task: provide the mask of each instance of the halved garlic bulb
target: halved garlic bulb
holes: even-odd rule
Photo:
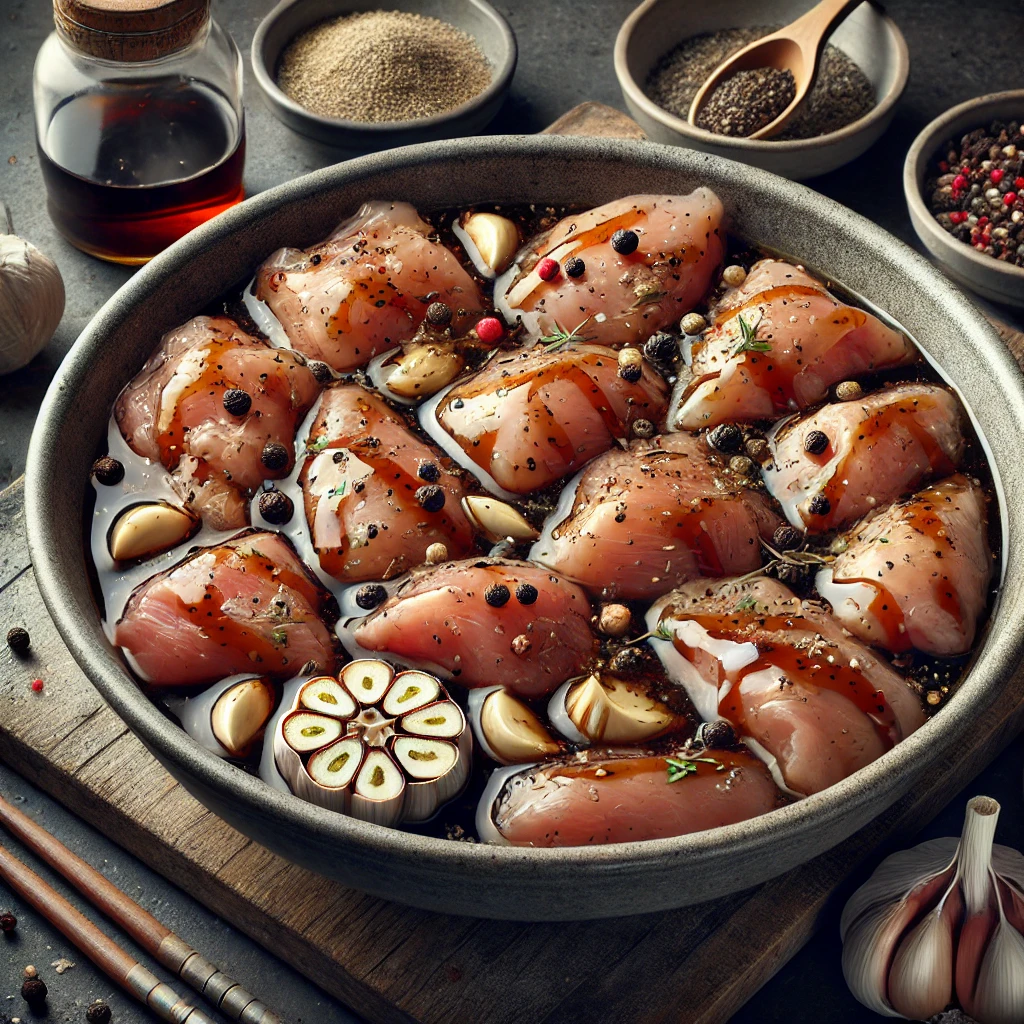
[[[503,765],[530,763],[558,755],[562,748],[551,735],[535,713],[525,704],[501,686],[471,690],[469,694],[469,712],[475,736],[483,749],[492,759]]]
[[[590,742],[610,744],[629,744],[640,743],[665,733],[678,723],[678,717],[663,704],[650,696],[643,687],[612,676],[595,673],[581,680],[570,680],[553,694],[547,711],[553,724],[570,739],[576,742]]]
[[[475,212],[462,216],[453,226],[453,232],[462,244],[475,268],[486,278],[493,279],[510,265],[520,245],[520,233],[517,225],[511,220],[496,213],[484,212]]]
[[[512,506],[496,498],[474,495],[462,498],[462,508],[470,522],[495,544],[510,537],[513,541],[531,541],[539,538],[539,533],[525,517]]]
[[[184,541],[199,528],[199,520],[184,509],[161,503],[146,503],[132,506],[120,515],[112,527],[109,538],[110,555],[117,561],[131,561],[154,556]]]
[[[1019,930],[1024,924],[1024,856],[1014,850],[992,844],[1000,805],[989,797],[976,797],[968,802],[962,837],[933,840],[888,857],[847,903],[841,919],[844,975],[854,996],[867,1007],[887,1016],[928,1019],[946,1009],[954,996],[964,1011],[981,1024],[1014,1024],[1024,1019],[1024,937]]]

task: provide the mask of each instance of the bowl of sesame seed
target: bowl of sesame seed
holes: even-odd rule
[[[368,0],[282,0],[259,25],[252,42],[251,61],[256,80],[272,112],[293,131],[354,153],[478,133],[493,119],[507,94],[517,61],[517,43],[508,22],[485,0],[390,0],[385,9]]]

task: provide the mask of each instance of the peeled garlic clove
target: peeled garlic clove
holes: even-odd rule
[[[275,698],[274,689],[266,679],[256,678],[240,682],[224,692],[214,704],[211,714],[211,729],[218,742],[233,756],[242,757],[247,754],[254,740],[260,735],[273,711]]]
[[[641,687],[610,676],[600,676],[595,673],[583,680],[574,682],[556,692],[549,705],[549,715],[555,725],[561,729],[567,718],[574,730],[591,743],[628,744],[640,743],[662,734],[676,724],[677,718],[668,708],[648,695]]]
[[[403,716],[400,722],[400,729],[412,735],[451,739],[457,739],[465,730],[465,719],[457,705],[450,701],[440,701]]]
[[[539,538],[539,533],[513,506],[494,498],[475,495],[462,498],[462,507],[465,514],[472,524],[494,543],[510,538],[515,541],[531,541]]]
[[[393,826],[401,819],[404,794],[406,784],[404,775],[389,755],[382,749],[372,749],[367,754],[356,777],[351,796],[351,805],[353,813],[364,820],[380,825]]]
[[[489,757],[503,765],[530,763],[558,755],[562,749],[537,716],[528,706],[501,687],[471,690],[469,697],[469,712],[477,740]]]
[[[310,777],[317,785],[329,789],[345,789],[350,783],[361,765],[363,746],[358,738],[344,738],[317,751],[311,756],[307,766],[307,771]]]
[[[927,914],[901,941],[889,971],[888,995],[889,1001],[898,1013],[910,1019],[927,1020],[944,1010],[951,1000],[953,989],[953,920],[942,905]]]
[[[520,233],[517,225],[507,218],[495,213],[478,212],[465,215],[453,226],[453,231],[463,245],[475,268],[486,278],[493,279],[510,265],[520,245]]]
[[[341,719],[348,719],[356,713],[356,706],[352,697],[337,680],[329,676],[313,678],[303,686],[299,693],[298,703],[305,709],[329,715]]]
[[[331,742],[340,737],[343,726],[339,720],[325,715],[300,711],[292,713],[283,720],[281,729],[284,739],[291,749],[300,754],[310,752]]]
[[[183,509],[160,503],[148,503],[133,506],[124,512],[115,522],[111,530],[108,543],[111,556],[117,561],[130,561],[154,556],[184,541],[195,532],[199,525],[198,520]]]
[[[367,706],[377,703],[388,689],[394,677],[394,671],[387,663],[374,659],[362,659],[351,662],[343,668],[339,678],[358,703]]]
[[[1024,937],[1006,921],[1002,920],[996,927],[989,942],[979,973],[970,1015],[984,1024],[1019,1024],[1024,1018]]]
[[[436,700],[440,693],[440,684],[436,678],[425,673],[413,670],[400,673],[395,677],[382,705],[384,712],[389,715],[394,716],[413,711]]]
[[[432,396],[452,382],[465,366],[465,359],[454,349],[430,344],[412,346],[400,354],[393,357],[382,369],[385,389],[403,399],[417,399]]]

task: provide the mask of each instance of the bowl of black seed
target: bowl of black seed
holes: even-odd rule
[[[1024,308],[1024,89],[983,96],[955,106],[926,126],[909,149],[904,166],[904,190],[913,226],[921,242],[947,275],[988,300]]]
[[[508,91],[517,61],[517,43],[508,22],[485,0],[386,0],[382,8],[369,0],[282,0],[259,25],[252,42],[251,61],[256,80],[272,112],[294,131],[354,154],[444,138],[477,134],[495,117]]]
[[[791,71],[760,67],[742,71],[725,80],[710,96],[694,126],[687,120],[692,99],[713,71],[733,53],[794,20],[810,8],[812,0],[778,0],[769,9],[759,0],[733,0],[728,4],[679,4],[673,0],[646,0],[625,20],[615,43],[615,68],[627,107],[651,139],[728,157],[798,181],[831,171],[863,154],[884,132],[891,121],[909,75],[909,56],[903,36],[894,22],[870,3],[863,3],[832,33],[821,56],[817,79],[793,121],[781,134],[769,139],[748,138],[786,109],[796,90]]]

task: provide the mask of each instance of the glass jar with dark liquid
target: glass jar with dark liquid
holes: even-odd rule
[[[56,31],[45,41],[36,60],[34,92],[38,151],[48,195],[48,211],[55,225],[76,247],[101,258],[125,264],[142,264],[193,228],[241,200],[245,146],[241,88],[241,58],[232,40],[209,16],[208,0],[54,0]]]

